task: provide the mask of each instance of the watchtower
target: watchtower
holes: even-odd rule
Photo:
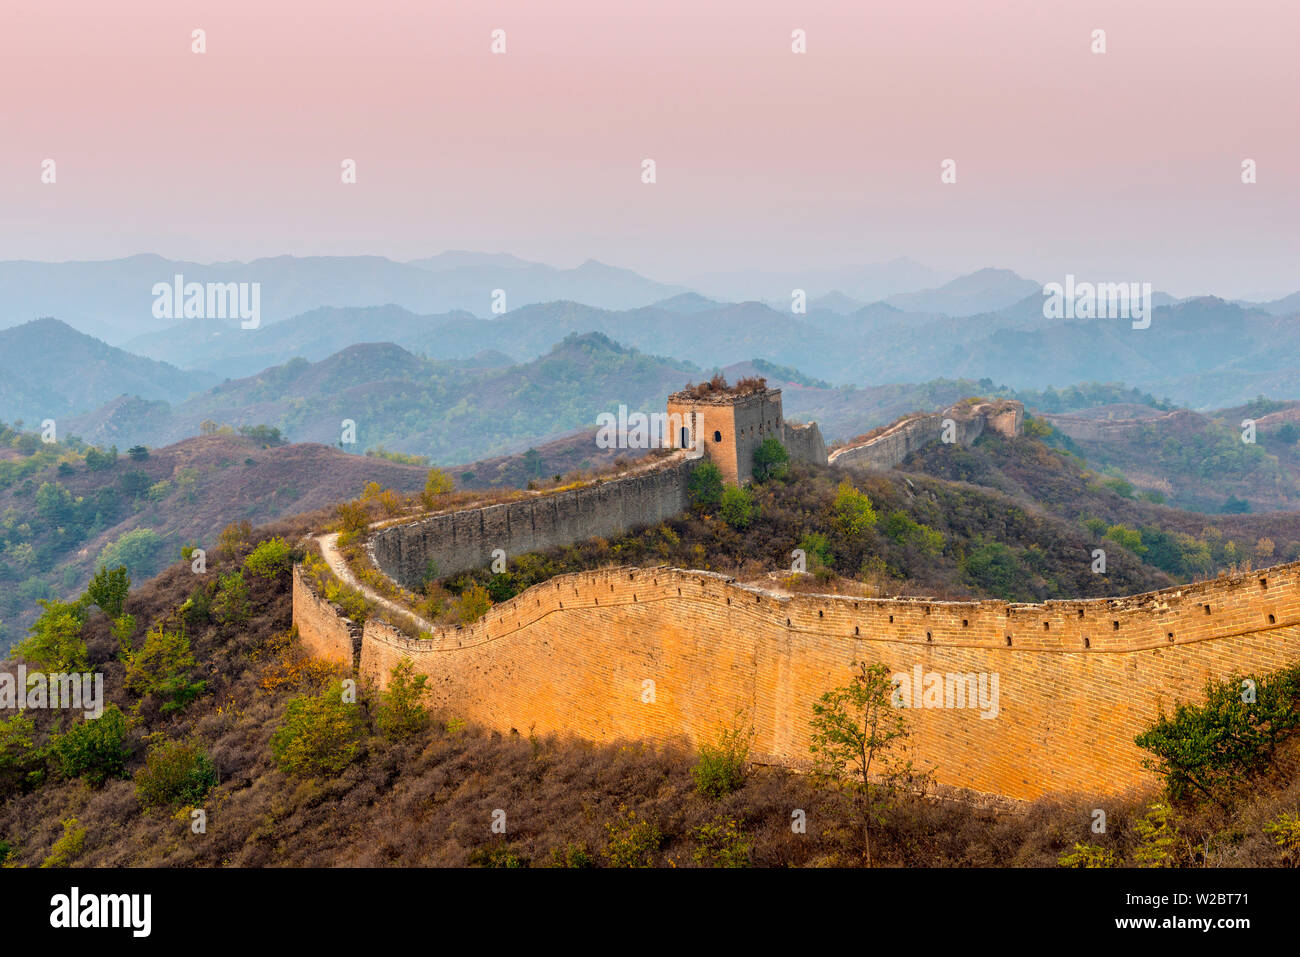
[[[680,391],[669,396],[667,406],[669,421],[677,424],[670,439],[673,448],[702,448],[704,454],[719,467],[726,483],[743,484],[752,480],[754,452],[767,437],[775,438],[784,445],[784,423],[780,390],[743,380],[734,387],[707,385]]]

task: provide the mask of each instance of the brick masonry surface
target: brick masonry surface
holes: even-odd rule
[[[621,568],[571,574],[540,584],[493,608],[477,624],[441,630],[430,639],[408,639],[377,618],[366,622],[360,646],[360,672],[382,686],[395,663],[407,656],[430,678],[436,708],[503,732],[558,732],[597,741],[641,738],[695,745],[711,738],[742,709],[755,728],[755,759],[798,768],[806,765],[812,705],[825,690],[847,683],[853,660],[886,663],[892,671],[997,675],[999,693],[997,717],[983,718],[976,708],[918,708],[909,711],[915,760],[942,784],[1029,800],[1050,792],[1116,793],[1153,783],[1132,738],[1177,701],[1200,700],[1207,679],[1274,671],[1300,659],[1300,563],[1130,597],[1028,604],[777,595],[705,571]],[[294,619],[309,649],[342,660],[351,636],[334,607],[311,596],[302,575],[294,575]]]

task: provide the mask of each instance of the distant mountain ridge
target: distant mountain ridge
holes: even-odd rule
[[[71,414],[89,411],[124,393],[148,399],[178,400],[215,382],[214,376],[182,370],[167,363],[132,354],[84,334],[57,319],[46,317],[0,331],[0,420],[22,419],[33,425],[47,418],[61,418]]]
[[[402,264],[380,256],[279,256],[243,262],[202,263],[174,260],[148,254],[101,262],[0,261],[0,327],[16,325],[44,315],[55,315],[73,327],[115,344],[165,327],[170,323],[153,315],[153,286],[183,275],[186,282],[216,283],[243,282],[260,284],[262,326],[322,307],[364,307],[394,304],[422,313],[466,312],[490,317],[496,289],[504,290],[507,308],[560,299],[575,299],[612,309],[634,308],[688,291],[683,287],[655,281],[628,270],[590,260],[573,269],[563,269],[510,257],[458,252]]]

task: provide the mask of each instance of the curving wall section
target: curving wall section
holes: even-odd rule
[[[1124,598],[1017,604],[995,601],[949,602],[775,594],[710,573],[672,569],[617,568],[562,576],[494,607],[475,625],[442,630],[426,641],[409,639],[379,619],[366,622],[357,660],[360,672],[382,686],[394,664],[407,656],[430,678],[436,707],[502,732],[566,733],[597,741],[638,738],[696,743],[710,739],[742,709],[754,725],[756,759],[794,767],[806,765],[812,704],[825,690],[846,683],[853,660],[882,661],[894,672],[983,676],[987,690],[997,676],[996,716],[982,717],[980,707],[917,707],[910,711],[915,759],[942,784],[1026,799],[1057,791],[1116,793],[1151,783],[1132,738],[1176,700],[1198,700],[1206,680],[1236,673],[1264,674],[1300,660],[1300,562],[1259,572]],[[309,586],[295,574],[295,620],[308,647],[345,655],[346,643],[330,618],[338,610],[298,595]]]

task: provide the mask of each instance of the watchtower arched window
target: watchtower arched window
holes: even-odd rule
[[[714,443],[719,443],[722,441],[722,437],[720,431],[715,431],[713,437]]]

